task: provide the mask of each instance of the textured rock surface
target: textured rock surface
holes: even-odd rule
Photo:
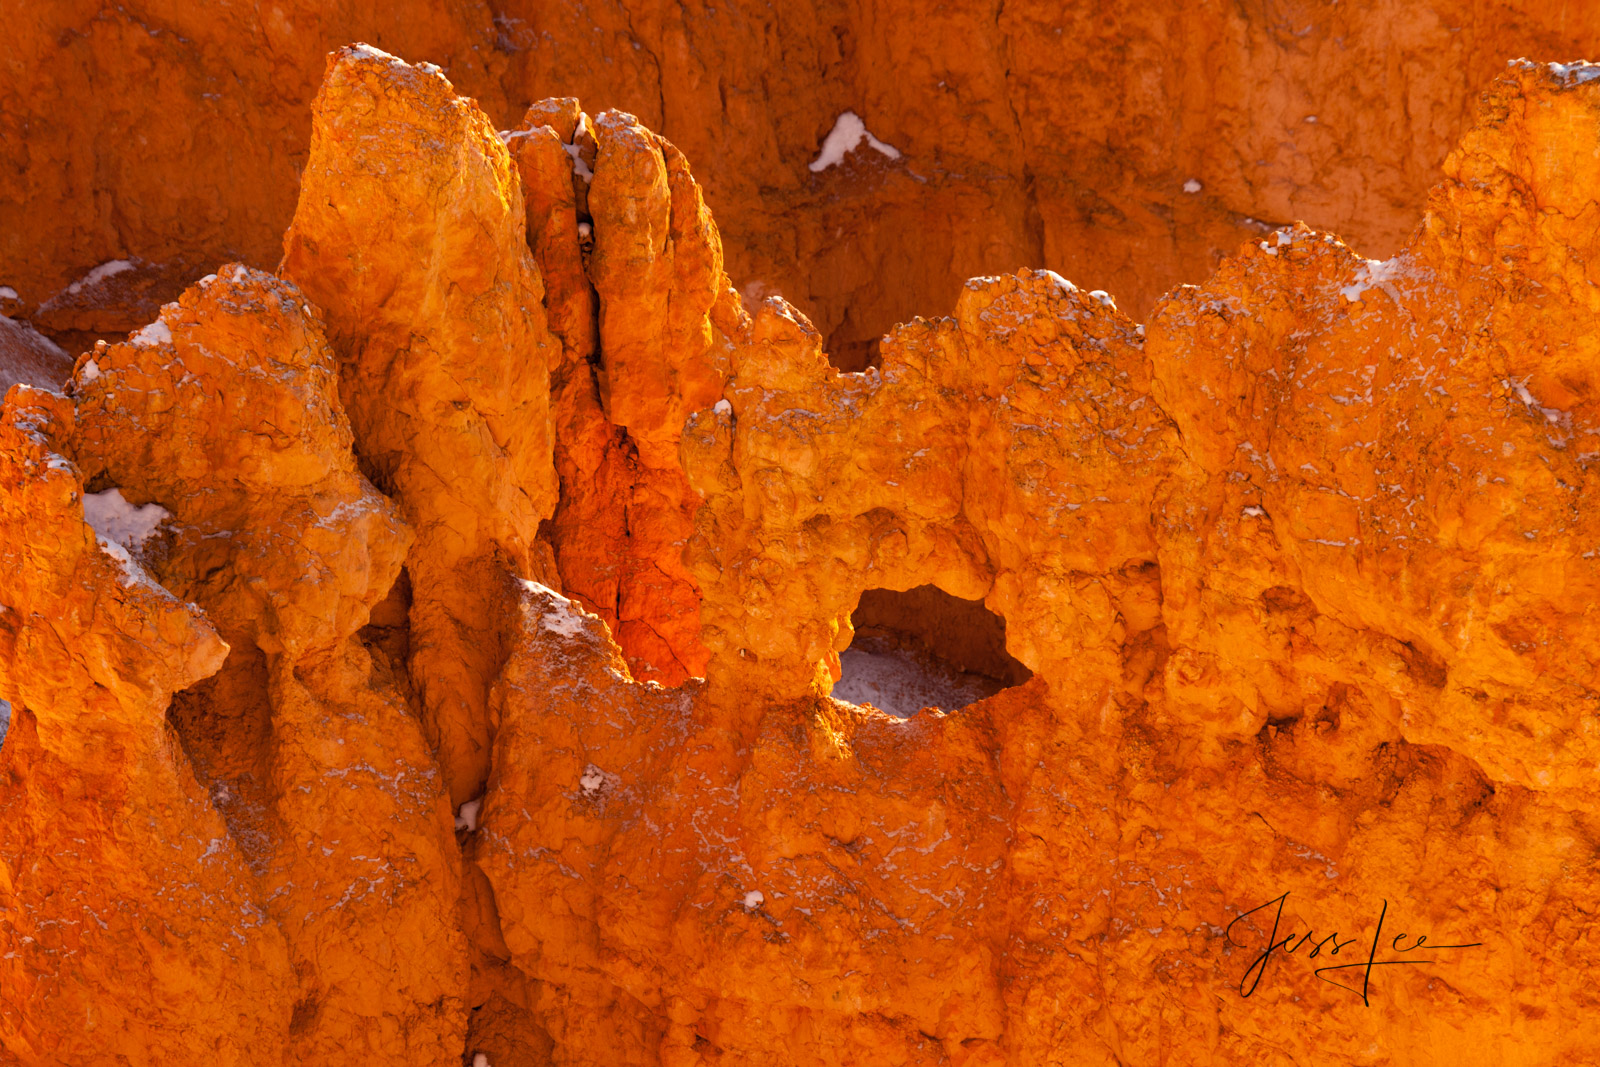
[[[119,543],[98,536],[85,520],[83,477],[71,459],[74,407],[60,396],[19,386],[9,391],[0,432],[5,559],[0,571],[0,696],[14,709],[0,756],[0,787],[6,816],[0,826],[0,1043],[13,1061],[156,1064],[203,1053],[229,1063],[282,1063],[294,994],[284,936],[265,914],[265,902],[228,827],[209,799],[162,715],[173,693],[215,672],[230,650],[201,612],[164,589]]]
[[[44,389],[54,389],[63,384],[71,368],[71,361],[60,348],[29,325],[0,316],[0,387],[8,388],[12,385],[20,383]]]
[[[562,498],[549,532],[561,580],[616,632],[637,675],[671,685],[703,674],[707,655],[700,638],[698,587],[682,561],[697,501],[678,463],[679,440],[687,413],[718,401],[728,369],[729,332],[736,332],[740,306],[723,270],[720,238],[681,152],[622,112],[607,112],[592,121],[571,97],[537,103],[507,140],[518,161],[528,208],[528,238],[549,288],[552,326],[563,340],[563,356],[552,385],[558,428],[555,458]]]
[[[227,263],[126,341],[79,356],[64,395],[17,385],[0,416],[0,697],[15,708],[0,763],[0,1063],[295,1062],[613,1064],[1584,1064],[1598,1045],[1595,834],[1597,597],[1595,335],[1600,302],[1600,67],[1514,64],[1491,86],[1406,248],[1378,262],[1303,224],[1266,232],[1137,324],[1108,298],[1041,268],[969,280],[947,318],[909,321],[883,340],[880,366],[840,374],[812,320],[780,297],[734,292],[702,192],[675,147],[629,114],[541,99],[503,136],[440,73],[358,46],[330,58],[280,276]],[[828,697],[857,620],[909,629],[956,660],[981,653],[1012,686],[965,708],[896,718]],[[1315,975],[1304,944],[1255,967],[1284,894],[1277,936],[1339,933],[1348,960],[1373,940],[1380,967]],[[930,586],[1003,617],[1006,663],[991,629],[963,644]],[[1402,968],[1399,933],[1442,947]]]
[[[76,370],[78,462],[92,485],[108,481],[131,499],[159,501],[172,514],[168,532],[145,549],[152,571],[168,589],[202,607],[233,648],[221,672],[177,701],[172,722],[257,876],[268,912],[284,934],[298,981],[289,1036],[290,1057],[304,1061],[335,1060],[357,1032],[374,1053],[398,1062],[439,1060],[458,1052],[464,1029],[465,944],[456,916],[461,870],[433,751],[407,705],[396,667],[355,639],[395,580],[412,537],[395,507],[357,471],[348,422],[337,398],[337,364],[304,294],[286,282],[231,263],[190,291],[127,344],[100,348]]]
[[[497,620],[501,568],[527,572],[538,525],[555,507],[548,369],[560,348],[546,326],[540,281],[526,244],[524,209],[510,156],[479,109],[459,97],[435,67],[411,67],[377,50],[358,46],[335,53],[316,103],[312,148],[280,272],[298,282],[326,314],[357,446],[380,486],[394,495],[417,537],[406,561],[413,595],[409,610],[411,678],[423,703],[424,720],[457,805],[479,794],[488,771],[487,691],[501,659]]]
[[[1434,0],[1386,4],[1169,2],[1114,9],[1090,0],[1016,0],[927,11],[908,5],[752,0],[661,8],[628,0],[571,6],[511,0],[490,5],[282,0],[217,9],[140,0],[109,6],[88,0],[42,5],[6,0],[9,46],[1,71],[0,285],[16,288],[29,312],[101,263],[139,259],[152,274],[197,267],[161,282],[163,301],[226,258],[271,270],[296,204],[312,128],[308,113],[328,50],[361,39],[408,58],[433,60],[504,129],[543,96],[577,94],[595,113],[622,108],[672,140],[695,166],[728,239],[729,276],[747,294],[782,293],[816,321],[835,359],[854,369],[894,323],[951,306],[968,276],[1043,266],[1109,291],[1139,317],[1174,283],[1199,281],[1244,238],[1298,218],[1345,235],[1363,254],[1389,256],[1413,229],[1438,166],[1471,116],[1474,96],[1511,56],[1591,57],[1600,47],[1600,10],[1572,2]],[[905,156],[892,164],[868,150],[818,174],[807,169],[837,117],[850,109]],[[123,331],[150,320],[120,297],[112,306]]]

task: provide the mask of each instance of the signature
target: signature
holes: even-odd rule
[[[1340,951],[1358,943],[1358,938],[1341,941],[1337,930],[1319,939],[1310,928],[1298,936],[1292,930],[1280,940],[1278,936],[1284,904],[1290,893],[1286,893],[1235,917],[1225,930],[1225,937],[1229,944],[1239,948],[1249,947],[1234,940],[1232,934],[1234,927],[1250,916],[1276,905],[1272,930],[1263,949],[1246,970],[1240,984],[1241,995],[1247,998],[1256,990],[1274,953],[1292,955],[1307,945],[1313,946],[1305,958],[1310,961],[1321,957],[1328,946],[1327,957],[1339,956]],[[1314,974],[1326,982],[1360,995],[1364,1005],[1370,1005],[1369,994],[1371,971],[1377,967],[1438,962],[1431,958],[1379,958],[1379,945],[1387,912],[1387,901],[1384,900],[1370,946],[1364,960],[1325,965],[1315,969]],[[1439,951],[1480,947],[1483,943],[1459,944],[1435,944],[1428,941],[1426,934],[1417,936],[1408,948],[1401,945],[1410,935],[1404,931],[1391,939],[1389,952],[1401,956],[1426,948],[1430,954]],[[1359,987],[1328,976],[1339,971],[1339,978],[1354,978],[1342,973],[1355,970],[1361,971]]]

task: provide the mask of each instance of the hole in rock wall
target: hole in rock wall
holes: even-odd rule
[[[881,366],[880,339],[852,340],[841,336],[846,330],[842,328],[830,336],[826,348],[830,362],[836,370],[849,373],[859,372],[875,366]]]
[[[1026,681],[1032,673],[1005,650],[1005,620],[987,609],[981,601],[960,599],[928,584],[905,592],[877,589],[865,591],[851,620],[856,633],[850,646],[840,655],[842,675],[831,691],[834,698],[860,705],[870,705],[897,717],[908,717],[929,706],[950,712]]]

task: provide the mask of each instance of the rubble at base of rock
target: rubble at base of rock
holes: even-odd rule
[[[687,158],[632,115],[550,98],[502,133],[435,68],[355,45],[329,57],[294,218],[276,272],[224,263],[122,343],[97,342],[63,378],[17,379],[0,413],[0,707],[0,1064],[286,1063],[656,1065],[1319,1063],[1581,1064],[1600,1043],[1596,766],[1600,766],[1600,401],[1600,81],[1573,67],[1513,63],[1485,96],[1408,245],[1381,263],[1304,224],[1271,229],[1136,323],[1109,298],[1041,269],[971,279],[946,317],[896,326],[866,371],[837,371],[814,324],[778,295],[743,300],[728,279],[721,238]],[[1003,669],[938,712],[894,716],[836,698],[859,607],[878,590],[912,595],[897,625],[940,629],[936,593],[1003,618]],[[1429,959],[1338,982],[1271,937],[1366,937],[1383,915],[1384,952],[1426,935]]]

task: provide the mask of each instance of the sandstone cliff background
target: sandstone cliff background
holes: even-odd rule
[[[724,235],[730,278],[746,294],[781,293],[816,322],[836,363],[856,370],[892,325],[950,307],[966,278],[1037,265],[1107,292],[1138,319],[1175,283],[1200,281],[1243,239],[1297,219],[1342,235],[1365,256],[1389,257],[1419,220],[1425,193],[1472,112],[1475,95],[1514,56],[1569,60],[1597,53],[1600,9],[1579,0],[1393,0],[1372,4],[1269,0],[1113,5],[1086,0],[1022,0],[954,5],[750,0],[656,5],[614,0],[569,4],[405,0],[381,4],[284,1],[230,4],[5,0],[0,108],[0,283],[17,291],[20,309],[51,334],[136,329],[188,282],[230,259],[270,270],[296,201],[309,146],[310,110],[327,50],[358,40],[442,67],[459,91],[476,99],[497,129],[513,126],[529,103],[549,96],[578,96],[592,112],[623,109],[676,144],[693,164]],[[905,158],[893,167],[871,153],[817,175],[807,168],[837,116],[850,109]],[[140,270],[117,281],[127,311],[93,310],[56,294],[101,263],[128,259]]]
[[[15,8],[0,113],[7,167],[0,467],[0,1064],[874,1064],[1591,1064],[1600,1045],[1600,880],[1595,369],[1600,363],[1600,66],[1537,62],[1594,52],[1595,15],[1559,5],[1196,5],[1131,13],[1008,5],[992,10],[741,7],[337,8]],[[891,715],[829,696],[844,656],[898,644],[985,678],[966,707]],[[1283,893],[1282,935],[1374,939],[1378,970],[1315,976],[1305,941],[1250,978]],[[817,158],[846,110],[885,147]],[[1422,934],[1441,948],[1412,966],[1389,963]]]

